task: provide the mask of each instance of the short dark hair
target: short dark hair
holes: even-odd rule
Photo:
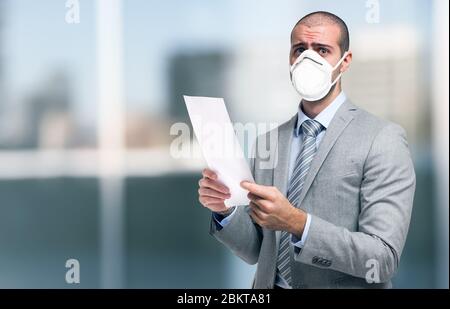
[[[340,31],[340,36],[338,44],[341,50],[342,55],[349,50],[350,41],[348,28],[345,22],[339,17],[329,12],[323,11],[317,11],[308,14],[301,18],[295,25],[293,29],[300,24],[303,24],[309,26],[318,25],[323,23],[324,21],[335,24],[339,27]]]

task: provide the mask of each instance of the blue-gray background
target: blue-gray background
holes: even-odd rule
[[[186,1],[113,0],[111,6],[117,5],[120,36],[120,69],[114,71],[124,91],[119,103],[110,105],[122,119],[111,129],[119,128],[123,143],[112,149],[108,148],[108,133],[100,129],[104,114],[98,105],[99,59],[109,55],[98,40],[98,18],[109,11],[98,12],[97,1],[31,0],[0,0],[0,288],[43,288],[116,287],[139,288],[216,288],[249,287],[254,269],[237,259],[208,234],[209,214],[197,201],[197,182],[204,162],[198,158],[177,159],[168,151],[174,136],[169,134],[172,123],[188,121],[181,94],[225,97],[233,121],[256,123],[281,122],[294,113],[299,100],[289,83],[288,60],[290,29],[301,16],[314,10],[328,10],[342,17],[349,24],[354,62],[343,78],[343,88],[355,103],[378,115],[399,123],[407,130],[417,175],[417,190],[409,235],[394,286],[400,288],[448,288],[448,3],[441,1],[410,0],[284,1],[208,1],[204,0]],[[71,286],[65,282],[65,261],[71,258],[79,259],[81,267],[81,284]],[[75,1],[80,5],[80,22],[73,24],[66,22],[66,14]]]

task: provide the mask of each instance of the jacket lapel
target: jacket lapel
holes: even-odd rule
[[[287,191],[288,173],[289,163],[290,159],[291,145],[294,129],[295,124],[297,119],[297,114],[288,121],[279,127],[278,133],[278,137],[277,146],[275,150],[276,163],[274,167],[273,174],[273,185],[278,188],[280,192],[286,195]]]
[[[355,106],[347,100],[340,107],[333,118],[320,144],[316,154],[312,162],[309,170],[301,193],[299,198],[298,205],[301,205],[302,202],[311,186],[311,185],[315,178],[323,163],[336,141],[343,131],[352,120],[353,118],[352,111],[356,110]]]
[[[276,164],[273,171],[273,184],[285,197],[287,193],[288,173],[291,149],[291,145],[294,129],[297,119],[297,114],[290,119],[290,120],[279,127],[278,134],[277,146],[275,152],[276,160]],[[273,257],[276,261],[278,250],[280,234],[280,231],[275,231],[275,242],[274,244],[275,248]],[[276,262],[273,264],[276,265]]]

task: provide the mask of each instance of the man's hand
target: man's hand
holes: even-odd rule
[[[204,169],[202,175],[203,173],[203,178],[199,182],[199,200],[202,205],[207,208],[214,212],[226,215],[229,209],[225,206],[224,201],[231,197],[229,189],[224,185],[217,181],[217,175],[212,171],[208,169]]]
[[[263,227],[274,230],[284,230],[300,238],[303,232],[307,216],[305,212],[293,206],[276,187],[265,186],[245,181],[241,183],[241,187],[251,192],[247,195],[251,201],[250,206],[250,215],[255,222]]]

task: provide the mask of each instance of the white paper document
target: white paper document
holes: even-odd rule
[[[222,98],[200,97],[184,96],[184,98],[192,125],[196,136],[202,150],[203,155],[210,169],[217,173],[219,182],[220,181],[230,189],[231,197],[224,202],[227,207],[235,206],[248,205],[249,201],[247,194],[249,192],[241,188],[240,184],[243,180],[254,182],[254,180],[246,159],[235,133],[223,100]]]

